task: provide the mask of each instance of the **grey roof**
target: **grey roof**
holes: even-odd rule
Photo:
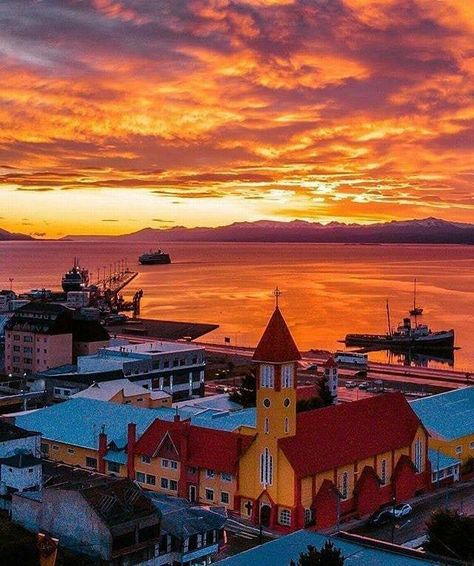
[[[225,508],[216,506],[210,507],[196,506],[189,503],[186,499],[173,497],[150,491],[146,491],[145,494],[159,511],[161,516],[161,523],[163,530],[172,535],[178,539],[183,540],[194,534],[203,533],[212,530],[218,530],[223,528],[227,519]]]

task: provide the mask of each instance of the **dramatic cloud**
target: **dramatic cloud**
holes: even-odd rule
[[[459,0],[122,0],[13,0],[0,4],[0,174],[0,190],[14,203],[22,190],[57,204],[77,192],[84,203],[95,193],[114,189],[143,204],[136,217],[147,212],[147,194],[166,205],[163,215],[169,216],[171,203],[212,201],[208,217],[214,215],[215,201],[232,200],[235,219],[261,217],[372,220],[429,215],[468,220],[474,217],[472,182],[474,178],[474,8]],[[91,209],[91,222],[99,225],[106,211]],[[149,211],[148,221],[161,222],[159,206]],[[179,218],[180,223],[200,224],[191,212]],[[109,213],[119,217],[112,200]]]

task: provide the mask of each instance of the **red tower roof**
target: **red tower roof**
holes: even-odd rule
[[[278,307],[276,307],[270,320],[258,344],[253,356],[253,361],[276,363],[293,362],[301,359],[301,356],[288,327]]]

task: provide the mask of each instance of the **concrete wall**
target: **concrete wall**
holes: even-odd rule
[[[40,443],[41,439],[40,435],[34,435],[34,436],[6,441],[0,443],[0,458],[6,458],[14,455],[20,452],[30,453],[37,457],[40,457]]]
[[[37,464],[30,467],[18,468],[11,467],[6,464],[2,464],[0,467],[0,479],[8,487],[21,491],[34,488],[39,489],[42,484],[42,468],[41,464]]]
[[[13,494],[12,497],[11,511],[12,515],[11,514],[12,521],[21,525],[28,530],[33,532],[37,532],[40,530],[41,510],[41,501],[36,500],[31,498],[27,495]]]

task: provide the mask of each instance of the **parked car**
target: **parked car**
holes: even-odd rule
[[[318,366],[315,364],[311,364],[306,367],[307,372],[308,371],[316,371]]]
[[[356,388],[357,387],[357,383],[349,380],[345,382],[345,387],[348,389]]]
[[[397,519],[410,515],[413,511],[413,507],[409,504],[401,504],[397,505],[393,508],[389,508],[389,510]]]
[[[366,381],[362,381],[364,382],[359,383],[358,387],[362,390],[367,390],[369,388],[370,384],[370,383]]]
[[[393,515],[390,510],[384,509],[376,512],[371,515],[368,521],[369,525],[377,526],[386,524],[392,522]]]

